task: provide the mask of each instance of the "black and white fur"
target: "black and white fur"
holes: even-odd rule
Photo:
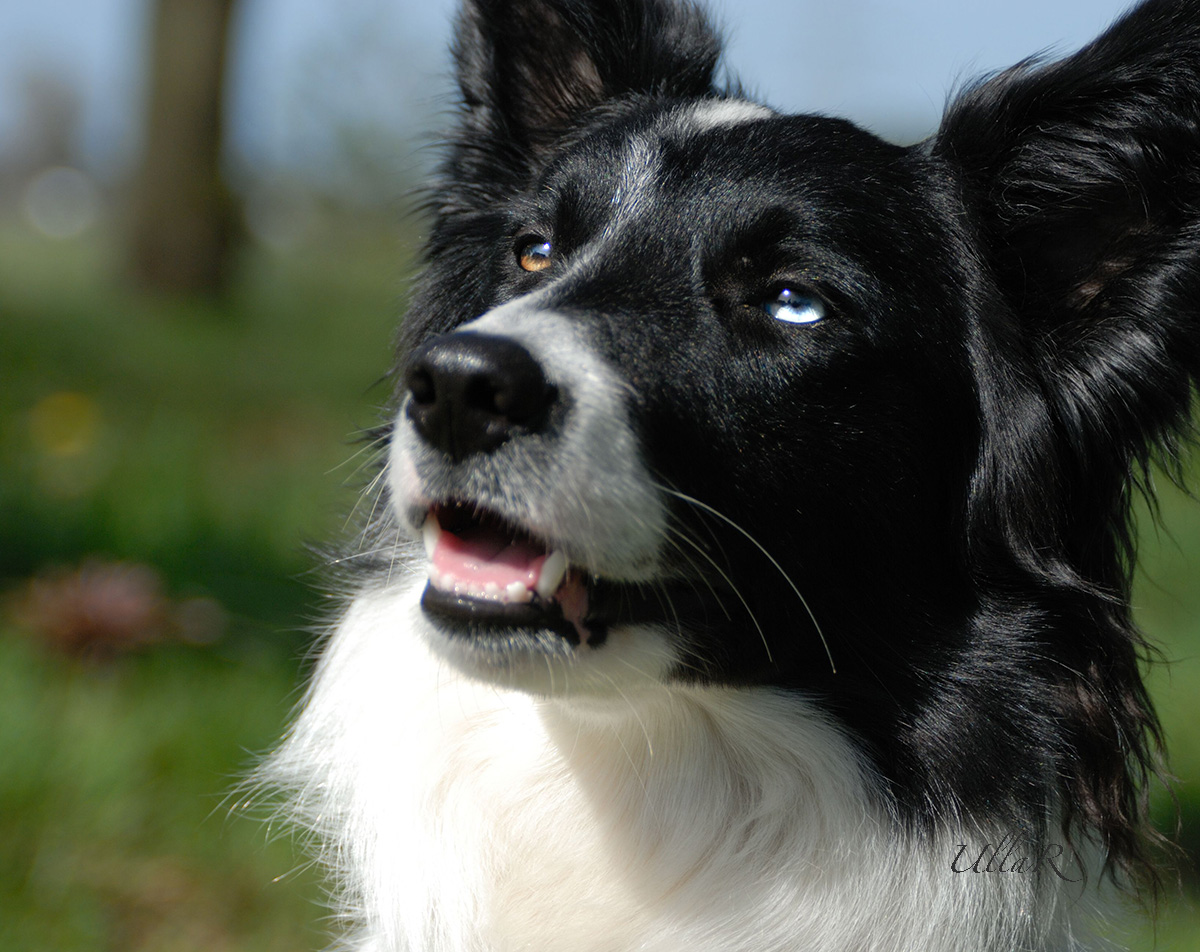
[[[701,10],[672,0],[465,0],[454,46],[462,107],[431,197],[427,268],[402,330],[394,416],[354,595],[330,638],[302,715],[270,766],[337,873],[352,948],[373,952],[715,952],[1025,950],[1077,947],[1072,909],[1102,879],[1133,887],[1153,872],[1144,788],[1155,767],[1159,728],[1138,673],[1143,643],[1130,618],[1130,503],[1152,459],[1174,460],[1200,366],[1200,1],[1148,0],[1084,50],[1060,62],[1026,62],[964,91],[930,140],[902,149],[835,118],[781,115],[714,83],[720,45]],[[522,561],[559,559],[543,590],[477,591],[434,575],[418,542],[435,519],[452,537],[509,540]],[[1007,872],[968,869],[986,845],[1004,842]]]

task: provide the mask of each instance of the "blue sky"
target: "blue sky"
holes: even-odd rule
[[[1091,38],[1128,5],[1123,0],[793,0],[712,0],[709,5],[730,34],[727,61],[751,90],[781,109],[844,114],[884,134],[911,134],[933,129],[948,92],[957,81],[1007,65],[1037,50],[1070,50]],[[275,163],[318,158],[336,136],[330,128],[351,129],[367,124],[399,131],[428,125],[447,91],[445,46],[454,0],[241,0],[233,76],[234,144],[241,154]],[[148,0],[0,0],[0,151],[11,144],[20,118],[22,82],[34,71],[57,73],[78,89],[84,108],[81,150],[84,160],[102,170],[126,167],[137,150]]]

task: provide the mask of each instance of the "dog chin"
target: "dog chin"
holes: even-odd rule
[[[660,623],[665,604],[683,603],[683,595],[672,599],[670,582],[655,578],[615,579],[574,553],[601,549],[593,540],[581,542],[575,533],[540,529],[523,514],[515,517],[469,495],[444,497],[442,502],[427,503],[429,486],[398,507],[411,531],[422,539],[425,557],[418,570],[425,576],[419,597],[417,628],[437,656],[473,679],[538,695],[620,694],[640,685],[661,684],[678,660]]]
[[[542,697],[628,699],[632,692],[661,689],[678,665],[679,655],[663,628],[650,624],[621,624],[608,627],[602,640],[595,644],[570,638],[559,628],[521,624],[480,626],[453,620],[427,607],[426,597],[415,609],[414,629],[438,659],[473,680]]]

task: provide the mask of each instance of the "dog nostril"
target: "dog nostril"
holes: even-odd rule
[[[537,364],[531,361],[527,364],[521,363],[515,366],[508,366],[499,376],[478,378],[473,389],[468,395],[468,399],[475,407],[503,418],[513,424],[524,424],[535,418],[541,411],[553,401],[556,391],[546,380]]]
[[[504,382],[498,381],[489,375],[479,374],[470,378],[464,392],[466,406],[484,412],[502,416],[506,415],[506,405],[512,402],[505,394]]]
[[[420,404],[432,404],[436,398],[436,389],[432,376],[424,367],[415,367],[408,372],[405,382],[413,400]]]

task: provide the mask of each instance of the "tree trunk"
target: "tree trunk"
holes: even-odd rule
[[[131,267],[135,281],[143,289],[176,293],[212,293],[221,291],[226,281],[235,221],[233,202],[221,174],[220,161],[226,56],[233,0],[156,0],[154,7],[153,43],[145,150],[133,197]]]

